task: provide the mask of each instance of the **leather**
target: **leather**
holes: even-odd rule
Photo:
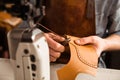
[[[22,22],[22,19],[17,17],[15,17],[10,14],[6,12],[1,12],[0,10],[0,27],[5,28],[7,32],[16,27]]]
[[[69,43],[70,51],[70,59],[68,63],[64,66],[58,70],[57,71],[58,76],[59,80],[74,80],[77,74],[80,73],[84,73],[89,74],[93,76],[97,75],[96,74],[98,61],[98,56],[95,49],[92,45],[79,46],[74,43],[74,40],[79,38],[72,36],[67,36],[71,39]]]

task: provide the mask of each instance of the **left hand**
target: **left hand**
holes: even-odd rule
[[[104,51],[105,41],[105,40],[97,36],[91,36],[87,37],[79,38],[80,39],[73,41],[78,45],[84,45],[89,44],[93,45],[93,48],[94,46],[98,55],[99,56],[100,56],[102,51]]]

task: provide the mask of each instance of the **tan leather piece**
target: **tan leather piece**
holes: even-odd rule
[[[70,37],[71,41],[69,43],[70,50],[71,54],[70,54],[71,56],[69,62],[64,66],[57,71],[58,77],[59,80],[74,80],[78,73],[85,73],[95,76],[96,74],[97,67],[98,61],[98,56],[96,52],[94,47],[91,45],[79,46],[74,43],[74,40],[79,38],[71,36],[69,36],[67,37]]]
[[[0,12],[0,27],[1,27],[5,28],[7,32],[15,27],[17,27],[22,21],[22,19],[17,17],[15,17],[10,14],[6,12]]]

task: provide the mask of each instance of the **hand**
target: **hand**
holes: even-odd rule
[[[103,39],[97,36],[91,36],[87,37],[81,38],[77,40],[75,40],[75,43],[78,45],[84,45],[89,44],[93,45],[93,48],[94,46],[98,55],[99,56],[100,56],[102,51],[104,51],[105,41],[105,39]]]
[[[65,40],[63,37],[56,35],[52,33],[46,33],[44,34],[48,43],[50,55],[50,61],[52,62],[56,61],[56,59],[60,57],[61,54],[64,50],[65,49],[63,45],[62,45],[59,43]]]

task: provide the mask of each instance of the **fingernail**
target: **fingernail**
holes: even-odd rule
[[[80,44],[80,40],[75,40],[76,43]]]
[[[65,40],[65,38],[63,37],[60,38],[63,40]]]

